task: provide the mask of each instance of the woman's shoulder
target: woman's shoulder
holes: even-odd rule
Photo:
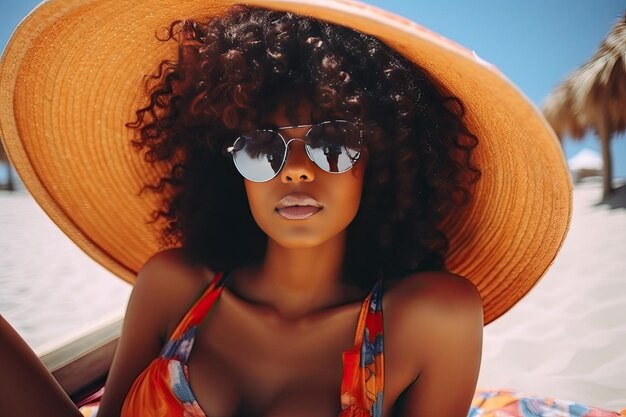
[[[166,291],[172,290],[178,292],[197,291],[199,287],[204,287],[210,282],[215,273],[207,267],[203,265],[191,263],[186,257],[182,249],[178,248],[173,248],[161,251],[150,257],[142,267],[138,273],[135,287],[146,287],[153,290],[158,290],[165,286]]]
[[[464,387],[465,392],[473,390],[479,366],[482,346],[483,315],[480,295],[474,285],[465,278],[448,272],[439,271],[416,273],[406,277],[386,289],[383,300],[385,339],[385,369],[389,371],[388,398],[396,399],[403,393],[417,403],[425,403],[440,395],[437,390],[441,388],[447,390],[449,386]]]
[[[170,249],[154,255],[146,262],[139,272],[128,304],[122,332],[107,382],[107,387],[100,409],[104,415],[118,415],[124,400],[133,382],[137,377],[159,353],[174,329],[210,281],[214,274],[207,269],[187,262],[181,249]]]
[[[385,318],[385,331],[386,337],[400,341],[405,354],[411,355],[418,350],[422,358],[442,351],[440,346],[461,343],[478,343],[482,340],[483,318],[482,302],[478,290],[470,281],[463,277],[444,271],[414,273],[397,282],[385,291],[383,302]]]
[[[393,283],[390,287],[385,289],[385,300],[392,310],[396,310],[407,316],[418,314],[422,320],[430,316],[434,318],[445,318],[459,313],[463,315],[470,311],[482,313],[482,302],[478,291],[471,281],[461,276],[445,271],[425,271],[412,274]]]
[[[138,304],[146,306],[151,305],[158,306],[160,321],[165,324],[165,334],[169,334],[208,285],[214,277],[215,273],[205,266],[189,262],[180,248],[165,250],[154,255],[146,262],[138,273],[132,296]]]

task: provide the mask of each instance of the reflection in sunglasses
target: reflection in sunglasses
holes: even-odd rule
[[[312,125],[305,125],[281,127],[275,130],[259,130],[240,136],[228,150],[232,154],[234,162],[239,172],[246,178],[252,181],[259,182],[267,181],[276,176],[284,164],[289,143],[294,140],[303,140],[308,157],[313,162],[321,169],[330,173],[341,173],[351,169],[360,156],[362,143],[362,131],[353,123],[342,120],[335,120]],[[303,139],[297,138],[286,139],[279,131],[288,129],[310,127]]]

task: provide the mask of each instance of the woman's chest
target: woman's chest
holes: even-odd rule
[[[199,327],[188,364],[189,382],[199,404],[209,417],[228,417],[241,415],[260,416],[337,416],[340,410],[340,392],[342,376],[342,353],[352,348],[359,314],[358,305],[321,319],[304,322],[278,322],[238,313],[232,314],[219,308]]]

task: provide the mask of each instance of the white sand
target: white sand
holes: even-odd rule
[[[574,192],[574,213],[569,234],[553,266],[533,290],[512,309],[485,329],[483,361],[479,383],[480,388],[509,388],[540,396],[551,396],[615,410],[626,408],[626,210],[624,206],[612,208],[607,205],[597,205],[602,195],[598,180],[577,185]]]
[[[123,316],[131,287],[110,273],[86,255],[62,233],[37,204],[30,195],[23,191],[15,192],[0,191],[0,312],[37,353],[44,353],[49,347],[85,331],[100,322]]]
[[[595,205],[600,199],[600,187],[597,180],[576,186],[574,193],[574,215],[569,235],[561,252],[550,271],[528,296],[506,314],[486,328],[483,363],[479,384],[481,388],[509,388],[540,396],[551,396],[616,410],[626,407],[626,209]],[[0,311],[36,350],[62,336],[78,332],[107,316],[119,314],[124,310],[130,287],[115,278],[81,252],[61,233],[27,194],[0,192]]]

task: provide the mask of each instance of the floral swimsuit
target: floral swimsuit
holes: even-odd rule
[[[218,273],[204,293],[189,311],[178,325],[159,356],[138,376],[127,396],[121,413],[121,417],[165,417],[208,417],[200,407],[194,396],[189,384],[187,363],[194,341],[197,328],[220,295],[225,281],[225,274]],[[343,371],[340,397],[342,410],[339,417],[382,417],[384,367],[383,355],[382,281],[379,281],[363,302],[360,311],[353,348],[342,353]]]

